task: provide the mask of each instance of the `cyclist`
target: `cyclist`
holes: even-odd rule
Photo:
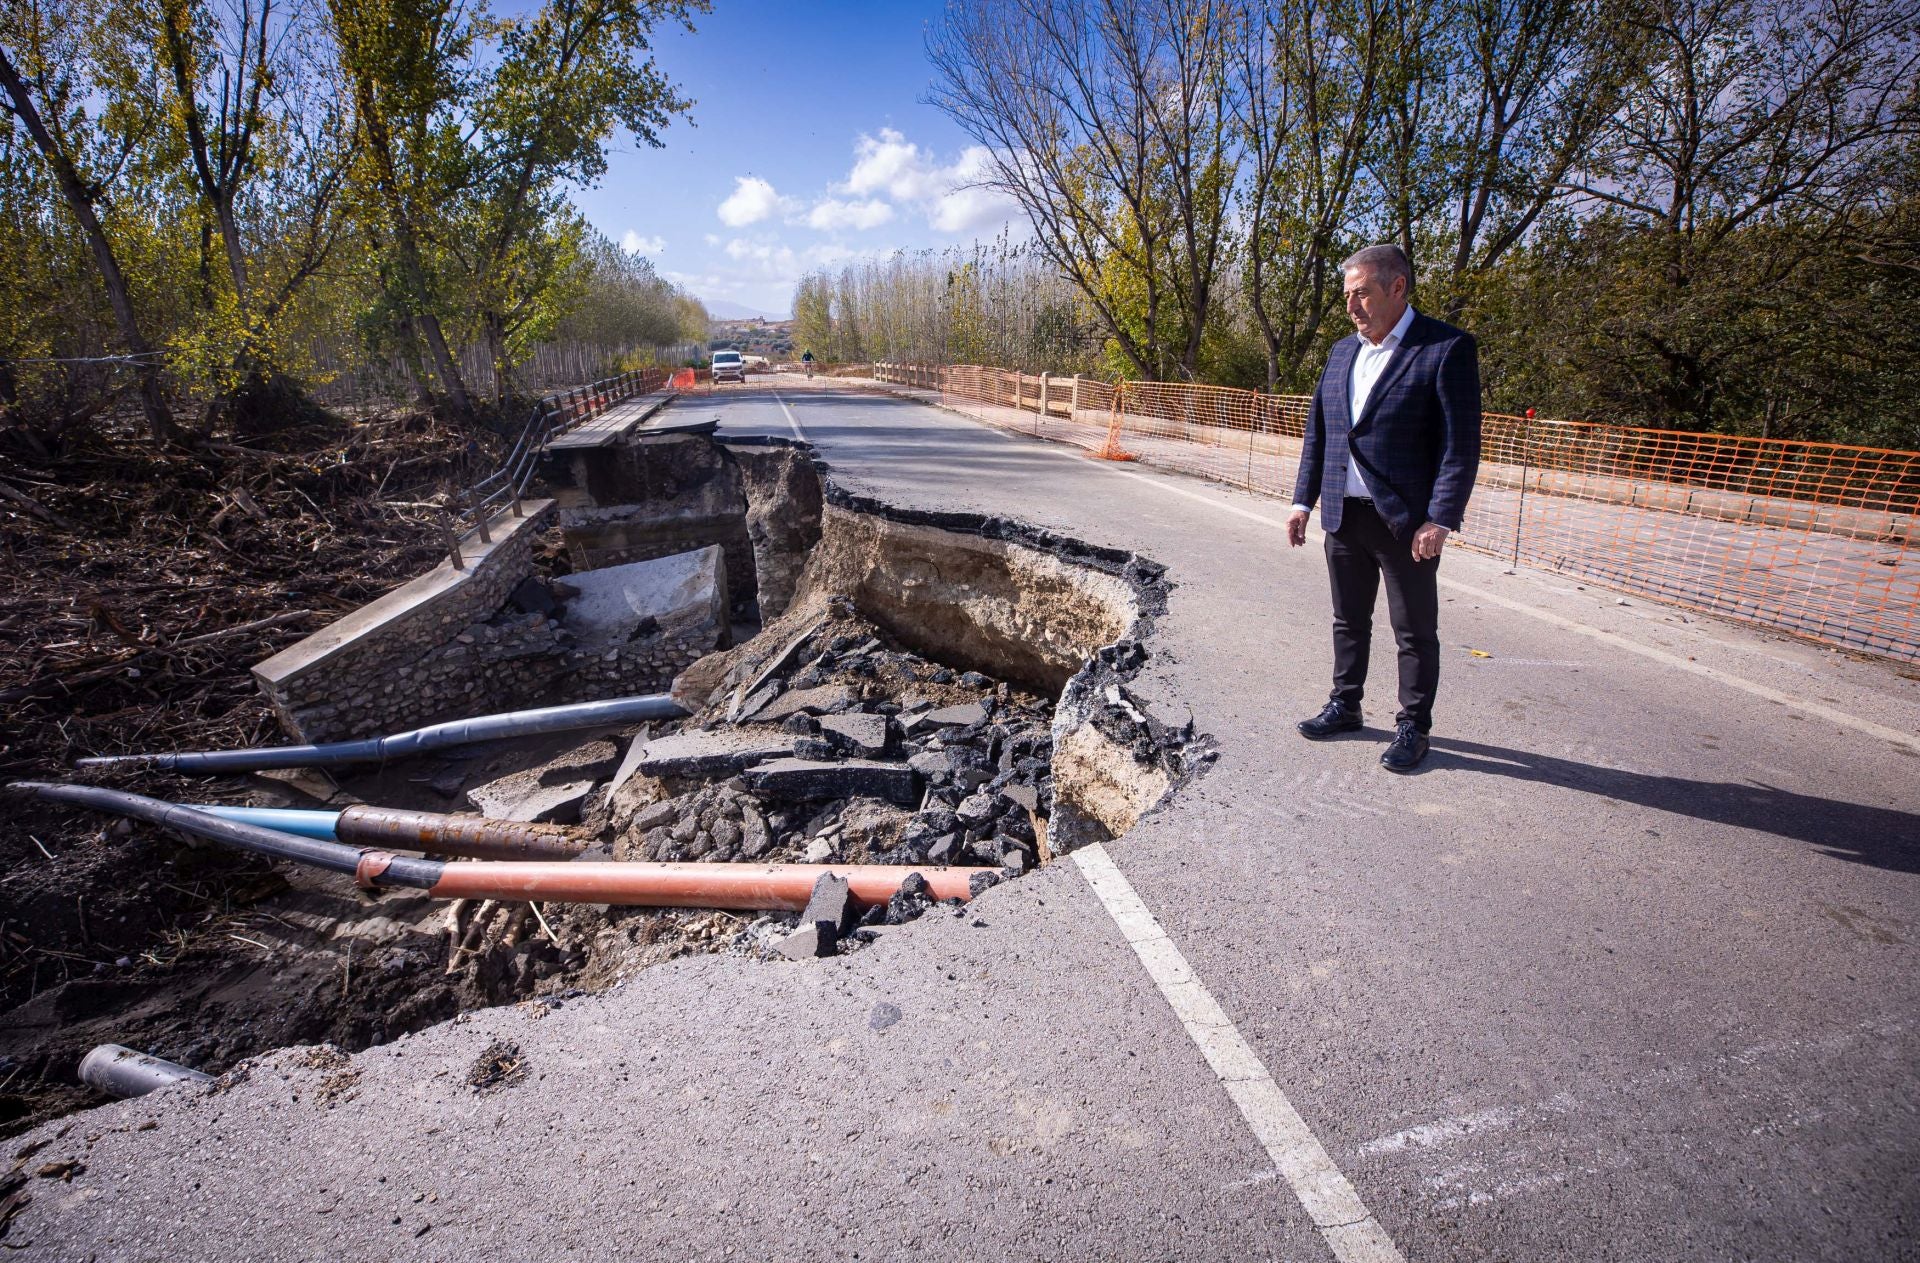
[[[810,380],[813,375],[814,356],[810,349],[804,351],[801,358],[804,368],[806,378]]]

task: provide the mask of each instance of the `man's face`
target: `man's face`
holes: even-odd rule
[[[1359,334],[1376,345],[1389,334],[1407,307],[1405,278],[1395,277],[1389,283],[1377,272],[1367,268],[1354,268],[1345,273],[1344,292],[1347,311]]]

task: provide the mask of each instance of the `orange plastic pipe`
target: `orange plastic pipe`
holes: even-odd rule
[[[927,867],[860,865],[604,862],[452,862],[427,893],[442,897],[575,902],[636,906],[799,911],[805,909],[818,877],[831,873],[848,881],[852,897],[865,906],[887,902],[910,873],[920,873],[935,900],[969,899],[972,875],[993,870],[983,867]]]

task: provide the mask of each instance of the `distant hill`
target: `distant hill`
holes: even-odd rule
[[[730,302],[710,300],[705,304],[711,317],[720,320],[742,320],[757,319],[769,321],[783,321],[788,318],[785,314],[777,315]]]

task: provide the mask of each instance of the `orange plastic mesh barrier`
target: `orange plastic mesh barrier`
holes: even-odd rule
[[[1480,475],[1457,545],[1854,650],[1920,662],[1920,452],[1643,429],[1485,414]],[[1090,454],[1141,461],[1287,500],[1292,494],[1310,399],[1210,386],[1029,375],[985,367],[878,364],[874,376],[894,386],[938,394],[946,405],[1001,428],[1082,447]]]

